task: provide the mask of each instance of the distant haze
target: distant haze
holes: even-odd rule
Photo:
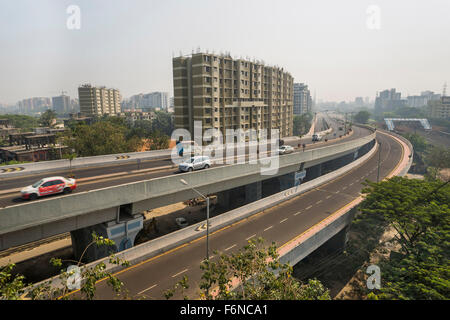
[[[431,90],[441,93],[444,82],[450,80],[450,1],[443,0],[381,1],[350,0],[340,1],[228,0],[224,1],[206,0],[111,1],[41,0],[2,0],[0,4],[0,103],[14,103],[24,98],[39,96],[56,96],[63,90],[73,98],[77,97],[78,84],[88,83],[118,88],[123,97],[155,91],[168,91],[172,96],[172,55],[189,54],[198,47],[203,51],[230,52],[232,56],[256,58],[268,64],[280,66],[292,74],[296,82],[306,82],[319,100],[352,100],[357,96],[374,98],[377,91],[395,87],[404,96]],[[69,30],[66,25],[69,15],[65,10],[71,5],[77,5],[81,11],[81,29]],[[372,11],[367,12],[370,5],[379,9],[379,21]]]

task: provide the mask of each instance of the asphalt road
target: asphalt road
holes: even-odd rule
[[[273,240],[278,247],[286,243],[358,197],[365,179],[376,181],[377,173],[378,153],[375,153],[371,158],[353,170],[329,183],[283,203],[277,206],[235,224],[230,227],[219,230],[209,236],[211,260],[218,259],[212,252],[216,250],[228,254],[236,251],[245,245],[249,239],[256,237],[263,237],[269,245]],[[171,287],[184,276],[188,276],[190,287],[185,293],[192,299],[196,299],[201,275],[200,264],[205,257],[206,246],[205,237],[197,240],[131,267],[123,270],[116,274],[129,292],[129,297],[135,299],[141,298],[148,299],[164,299],[164,291]],[[401,159],[402,153],[402,146],[391,137],[378,133],[376,138],[382,142],[381,149],[381,157],[380,178],[385,177],[394,169]],[[97,299],[115,299],[111,289],[106,286],[106,281],[98,282]],[[179,294],[173,298],[182,298]]]
[[[140,169],[153,169],[152,171],[140,172],[130,172],[137,169],[136,164],[127,164],[74,170],[76,179],[86,180],[77,182],[77,188],[74,192],[88,191],[113,186],[155,178],[180,173],[176,167],[166,168],[172,165],[171,159],[159,159],[147,161],[141,163]],[[56,173],[47,173],[28,177],[18,177],[14,179],[0,180],[0,192],[9,192],[5,194],[0,194],[0,208],[23,203],[27,201],[20,198],[20,193],[15,189],[22,188],[35,182],[44,177],[59,175]],[[297,141],[285,142],[295,147],[300,143],[309,143],[306,148],[307,149],[322,147],[326,145],[356,139],[370,134],[370,130],[354,127],[354,133],[346,137],[329,140],[328,142],[312,143],[310,138]],[[121,172],[125,174],[118,176],[111,176],[111,174],[116,174]],[[41,198],[46,200],[50,197],[57,197],[61,194]]]

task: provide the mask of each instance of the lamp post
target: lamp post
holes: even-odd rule
[[[207,197],[205,196],[194,188],[190,186],[188,182],[183,179],[180,179],[180,182],[183,184],[187,186],[198,194],[203,198],[206,200],[207,206],[207,221],[206,244],[206,259],[209,263],[209,197]]]
[[[381,150],[381,142],[378,142],[379,146],[379,152],[378,163],[377,178],[377,184],[379,181],[380,170],[380,166]]]

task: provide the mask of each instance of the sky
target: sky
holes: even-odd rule
[[[0,0],[0,103],[14,103],[25,98],[42,96],[47,97],[59,95],[63,90],[76,99],[79,84],[88,83],[118,88],[123,97],[155,91],[167,91],[173,96],[172,57],[189,54],[197,50],[219,53],[229,51],[232,56],[262,60],[268,65],[277,65],[292,74],[295,82],[307,83],[313,96],[325,101],[349,101],[358,96],[374,98],[377,91],[396,87],[404,97],[429,90],[441,93],[445,82],[450,82],[450,0],[370,0],[319,0],[315,1],[297,0],[157,0]],[[76,26],[73,11],[67,12],[67,8],[74,5],[80,9],[79,29],[66,26]]]

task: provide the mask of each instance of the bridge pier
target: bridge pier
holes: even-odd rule
[[[319,249],[321,250],[325,250],[325,252],[332,253],[340,252],[341,254],[345,249],[346,245],[348,241],[348,234],[349,227],[348,225],[322,245],[323,246]]]
[[[246,203],[250,203],[258,200],[261,199],[262,195],[262,183],[263,182],[259,181],[254,183],[248,184],[245,187],[245,201]]]
[[[316,165],[311,167],[307,169],[307,173],[306,177],[308,181],[311,180],[315,179],[321,176],[322,172],[322,164],[318,164]]]
[[[94,261],[102,258],[114,253],[133,247],[136,236],[143,227],[143,219],[142,215],[136,215],[130,218],[118,222],[114,221],[103,223],[72,231],[71,232],[72,245],[75,259],[79,260],[83,254],[83,261],[88,262]],[[93,240],[91,234],[95,232],[99,236],[113,240],[115,244],[111,246],[104,245],[98,246],[95,244],[91,244]]]

